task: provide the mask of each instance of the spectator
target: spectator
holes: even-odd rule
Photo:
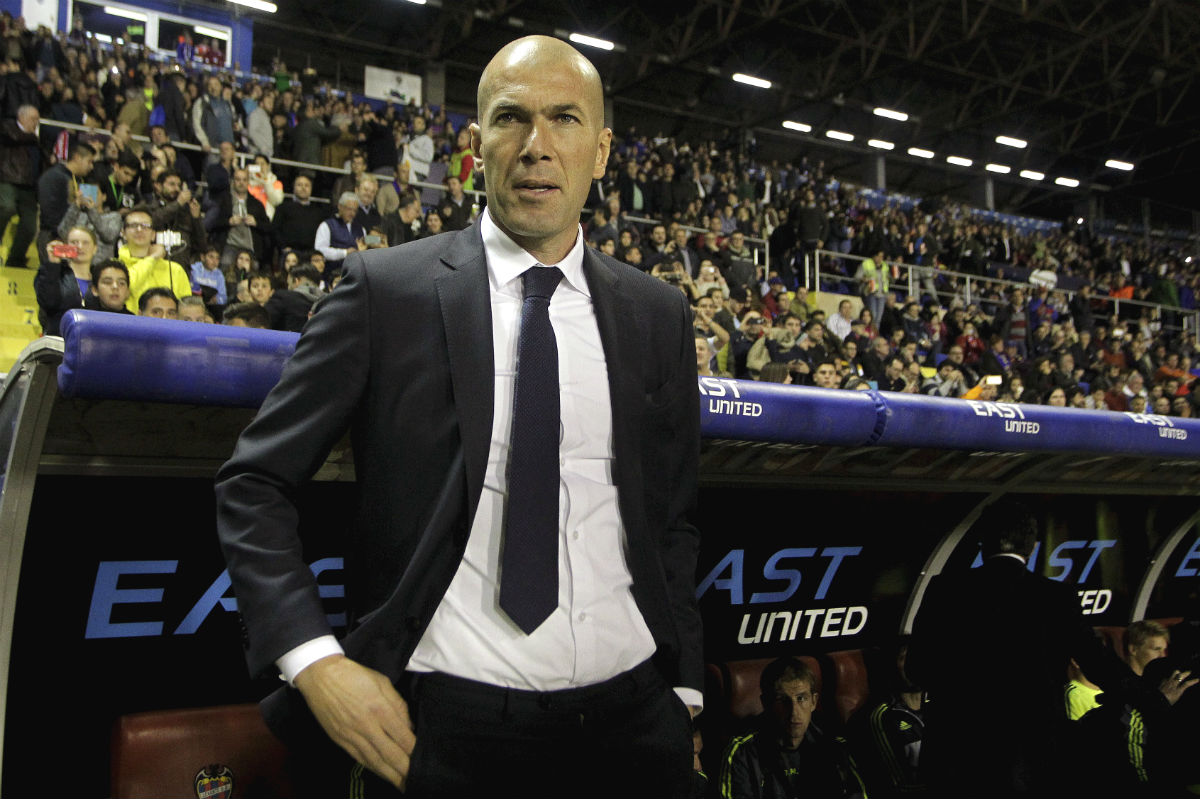
[[[181,321],[199,322],[213,324],[215,319],[200,296],[190,296],[179,300],[178,317]]]
[[[210,229],[212,239],[221,249],[221,262],[227,267],[240,249],[250,250],[258,260],[266,260],[269,254],[270,221],[262,203],[249,193],[249,172],[244,168],[234,169],[231,191],[218,200],[215,222]]]
[[[206,304],[220,307],[227,303],[227,284],[225,276],[220,267],[220,249],[214,245],[207,245],[201,254],[200,260],[191,265],[191,281],[194,288],[200,292],[200,296]]]
[[[415,240],[420,237],[422,226],[420,201],[416,193],[412,192],[400,198],[398,207],[396,212],[383,218],[382,223],[382,230],[388,244],[394,246]]]
[[[287,289],[273,292],[264,305],[270,318],[271,329],[299,332],[303,329],[313,306],[324,294],[319,287],[321,279],[320,273],[312,265],[298,265],[288,275]]]
[[[339,128],[326,126],[322,121],[320,108],[314,101],[308,100],[299,122],[292,132],[292,151],[293,159],[305,163],[322,164],[321,149],[324,144],[335,142],[343,134]]]
[[[130,210],[124,221],[124,236],[126,244],[118,250],[118,259],[127,266],[131,292],[126,305],[132,313],[138,308],[142,294],[152,288],[166,288],[176,297],[181,298],[192,294],[191,284],[186,272],[181,265],[163,258],[152,250],[154,232],[151,214],[145,206],[139,206]]]
[[[140,316],[164,319],[179,319],[179,302],[169,289],[158,287],[151,287],[143,292],[138,301],[138,315]]]
[[[205,83],[206,93],[192,105],[192,122],[194,137],[211,160],[216,160],[215,152],[220,144],[227,142],[232,144],[235,140],[234,131],[234,111],[230,102],[223,97],[221,80],[214,76],[209,76]]]
[[[318,227],[315,239],[315,248],[324,255],[327,267],[331,271],[340,271],[343,261],[351,252],[365,250],[367,246],[364,240],[366,232],[356,219],[359,208],[359,198],[352,192],[346,192],[340,196],[337,209],[337,215],[322,222]],[[388,240],[392,243],[400,243],[389,236]],[[410,195],[411,201],[415,203],[415,197]]]
[[[312,248],[316,239],[317,230],[326,216],[325,206],[312,201],[311,197],[313,185],[311,174],[302,171],[295,179],[293,185],[293,198],[285,199],[278,207],[273,223],[279,247],[297,250],[308,250]]]
[[[257,303],[250,301],[241,301],[230,305],[224,311],[222,324],[234,327],[244,327],[262,329],[270,329],[270,318],[265,308]]]
[[[203,222],[200,204],[183,182],[182,176],[174,170],[167,169],[159,173],[154,180],[154,196],[149,204],[155,230],[160,232],[159,240],[165,247],[167,258],[181,264],[192,264],[207,247],[208,237]]]
[[[60,336],[59,324],[63,315],[69,310],[84,307],[84,300],[91,291],[93,257],[96,247],[95,234],[86,228],[76,227],[68,231],[65,245],[60,240],[53,240],[47,244],[46,252],[34,280],[34,286],[39,308],[39,321],[43,330],[43,335]],[[60,256],[54,253],[60,249]]]
[[[257,271],[250,271],[247,276],[248,288],[250,295],[252,301],[260,305],[265,305],[270,299],[274,292],[270,276],[265,273]]]
[[[434,147],[432,139],[426,131],[426,119],[419,115],[412,119],[412,135],[404,149],[404,156],[401,160],[408,164],[412,178],[421,183],[427,179],[434,156]]]
[[[283,202],[283,184],[272,171],[269,156],[259,154],[255,156],[253,165],[247,168],[249,177],[248,192],[262,204],[266,212],[268,219],[273,220],[277,207]]]
[[[906,665],[909,637],[902,636],[895,649],[890,665],[895,666],[885,675],[887,688],[882,697],[866,705],[853,721],[851,741],[856,763],[860,766],[870,797],[922,794],[924,787],[920,774],[920,757],[925,725],[925,694],[907,675]]]
[[[411,192],[409,180],[409,166],[404,163],[398,163],[394,169],[394,179],[383,183],[380,187],[377,199],[380,214],[384,217],[394,213],[399,208],[399,198]]]
[[[375,202],[378,191],[378,182],[374,176],[363,174],[359,179],[354,191],[358,201],[358,209],[354,220],[366,233],[378,232],[382,224],[381,215]]]
[[[722,760],[720,791],[723,799],[761,799],[798,796],[837,797],[866,796],[865,787],[841,740],[824,735],[811,720],[819,700],[814,673],[803,661],[787,657],[774,660],[763,670],[760,680],[761,701],[764,711],[749,734],[733,737]]]
[[[472,205],[471,198],[464,193],[464,186],[457,176],[451,174],[446,180],[447,194],[438,210],[445,230],[458,230],[465,229],[472,222]]]
[[[793,384],[793,373],[789,368],[788,364],[776,362],[770,362],[763,365],[756,379],[760,382],[765,382],[785,384]],[[722,373],[723,377],[729,373]]]
[[[351,155],[350,162],[350,170],[349,174],[338,176],[333,185],[333,196],[338,197],[347,192],[355,192],[362,177],[367,174],[366,169],[367,167],[365,153],[356,149]]]
[[[253,152],[269,159],[274,156],[274,133],[271,122],[276,96],[275,92],[268,91],[263,93],[257,105],[247,118],[247,135]]]
[[[78,188],[78,181],[92,171],[96,151],[76,138],[68,144],[66,161],[57,163],[41,175],[38,181],[38,199],[40,226],[38,237],[39,253],[45,251],[45,245],[58,235],[57,229]],[[9,256],[10,265],[21,265],[25,254],[13,251]]]
[[[122,230],[123,220],[121,212],[116,210],[106,211],[104,207],[106,201],[104,193],[98,193],[95,202],[82,191],[77,191],[74,200],[68,205],[57,230],[58,238],[65,239],[72,228],[83,227],[91,231],[95,240],[93,263],[101,263],[112,259],[115,253],[116,243]]]
[[[133,315],[128,306],[130,288],[128,268],[121,261],[114,259],[92,267],[91,274],[91,284],[89,293],[84,299],[84,309],[95,310]]]
[[[23,104],[18,110],[15,118],[4,119],[0,124],[0,229],[6,226],[14,215],[19,218],[9,253],[7,266],[26,268],[27,250],[34,239],[37,229],[38,198],[35,190],[44,169],[46,159],[40,148],[38,138],[40,118],[37,107]]]

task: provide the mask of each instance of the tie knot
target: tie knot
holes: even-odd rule
[[[532,297],[544,299],[548,302],[563,276],[559,268],[555,267],[536,266],[530,268],[523,273],[523,298],[528,299]]]

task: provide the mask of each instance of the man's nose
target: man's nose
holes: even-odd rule
[[[522,161],[533,162],[548,156],[548,120],[535,117],[531,122],[523,144],[521,155]]]

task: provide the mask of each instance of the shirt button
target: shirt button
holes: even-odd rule
[[[560,458],[559,461],[560,467],[565,467],[565,458]]]
[[[588,618],[588,614],[585,612],[581,612],[577,618],[579,622],[586,622]]]
[[[580,537],[579,531],[577,530],[571,532],[571,537],[573,541],[578,541]]]

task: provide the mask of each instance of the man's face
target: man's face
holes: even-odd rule
[[[763,698],[770,715],[776,723],[781,741],[785,747],[793,749],[799,746],[805,736],[818,700],[817,696],[805,679],[782,680],[776,684],[773,696]]]
[[[377,183],[370,181],[366,181],[358,186],[356,192],[359,198],[360,204],[364,206],[370,206],[374,204],[378,189]]]
[[[154,234],[151,219],[148,214],[139,212],[128,214],[125,219],[124,226],[126,240],[132,244],[142,247],[148,246]]]
[[[244,196],[247,192],[248,188],[249,180],[248,172],[243,169],[238,169],[234,171],[232,179],[232,188],[234,193],[240,196]]]
[[[219,97],[221,93],[222,87],[219,79],[215,77],[210,77],[206,82],[206,92],[212,97]]]
[[[95,153],[90,147],[82,147],[75,158],[68,161],[68,168],[75,177],[83,177],[90,173],[94,167]]]
[[[809,339],[815,344],[823,342],[824,331],[822,326],[818,324],[813,326],[808,332]]]
[[[960,364],[963,362],[964,352],[962,348],[957,346],[952,346],[947,353],[947,359],[953,363]]]
[[[709,365],[711,358],[711,351],[707,339],[700,337],[696,337],[695,341],[697,368],[705,368]]]
[[[1152,661],[1166,656],[1167,646],[1167,638],[1163,636],[1150,636],[1139,646],[1129,646],[1129,657],[1130,665],[1138,675],[1142,673],[1146,665]]]
[[[160,185],[160,193],[162,198],[168,202],[174,201],[178,196],[182,187],[180,178],[175,175],[170,175],[163,179]]]
[[[849,320],[851,319],[851,310],[852,306],[849,300],[845,300],[839,303],[839,313],[844,319]]]
[[[136,175],[136,171],[132,167],[126,166],[117,166],[113,173],[114,180],[121,186],[126,186],[133,180]]]
[[[604,176],[612,132],[603,126],[602,91],[594,72],[574,50],[560,41],[541,38],[520,40],[506,47],[486,68],[480,86],[480,124],[473,128],[473,144],[484,165],[490,212],[495,222],[527,250],[550,249],[557,256],[566,252],[574,241],[580,213],[593,180]]]
[[[293,192],[297,200],[307,200],[311,197],[312,187],[312,183],[310,179],[306,177],[297,177],[294,182],[293,188]]]
[[[801,321],[798,318],[792,317],[785,320],[785,329],[794,337],[799,337],[802,329]]]
[[[423,116],[416,116],[413,121],[413,127],[414,135],[419,135],[425,132],[426,126],[426,122]]]
[[[651,239],[656,246],[660,246],[666,243],[666,229],[661,225],[656,225],[652,230]]]
[[[178,318],[183,321],[198,322],[206,322],[206,312],[204,306],[189,303],[180,307],[178,313]]]
[[[744,235],[740,231],[736,231],[730,235],[730,245],[732,249],[739,251],[743,248],[744,242]]]
[[[677,248],[682,249],[687,246],[687,239],[688,237],[686,229],[682,228],[676,228],[674,235],[674,241]]]
[[[219,155],[222,163],[229,164],[233,162],[236,152],[232,143],[227,141],[219,143]]]
[[[218,268],[220,260],[220,253],[215,250],[211,250],[204,253],[203,258],[203,262],[205,267],[210,270],[214,270]]]
[[[903,362],[898,358],[893,358],[888,364],[886,368],[886,373],[888,378],[893,381],[897,379],[901,374],[903,370]]]
[[[130,294],[129,281],[124,271],[114,268],[108,268],[101,271],[96,284],[93,287],[93,293],[97,296],[104,307],[113,310],[124,308]]]
[[[450,196],[457,200],[463,196],[462,182],[456,177],[452,177],[447,180],[447,187]]]
[[[169,299],[161,296],[153,296],[147,303],[145,309],[140,311],[138,315],[149,317],[168,319],[177,319],[179,315],[177,302],[173,299]]]
[[[265,278],[256,278],[249,283],[249,291],[252,301],[263,305],[270,297],[273,293],[269,279]]]
[[[824,363],[817,367],[814,377],[815,386],[829,388],[836,388],[837,378],[836,370],[832,364]]]

